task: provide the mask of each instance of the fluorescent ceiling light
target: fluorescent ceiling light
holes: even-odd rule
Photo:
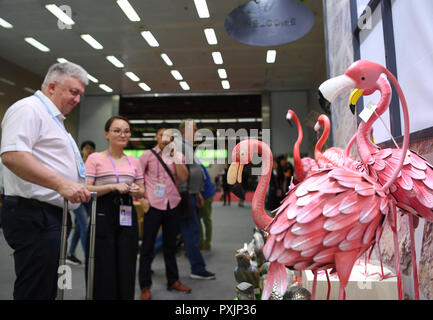
[[[274,63],[276,59],[276,50],[269,50],[267,51],[266,62],[269,63]]]
[[[26,87],[24,87],[24,91],[34,94],[33,93],[37,92],[36,91],[30,88]]]
[[[145,136],[150,137],[154,137],[156,133],[142,133],[142,136],[144,136],[147,137]],[[130,123],[132,122],[130,121],[129,121]]]
[[[81,38],[85,41],[92,47],[97,50],[102,50],[103,48],[103,46],[89,34],[83,34],[82,33]]]
[[[212,52],[212,56],[215,64],[223,64],[223,61],[222,56],[220,52]]]
[[[217,40],[215,32],[213,28],[206,28],[208,29],[204,29],[204,31],[207,41],[209,45],[216,45],[218,43]]]
[[[132,72],[126,72],[125,75],[133,81],[136,82],[140,81],[140,78]]]
[[[107,56],[106,59],[112,63],[112,64],[118,68],[123,68],[124,66],[125,65],[114,56]]]
[[[99,87],[103,90],[109,93],[113,92],[113,89],[112,89],[106,85],[104,84],[100,84]]]
[[[98,83],[99,82],[98,79],[97,79],[91,75],[89,74],[87,74],[87,78],[91,81],[95,83]]]
[[[134,9],[128,1],[129,0],[117,0],[117,3],[122,10],[128,18],[131,21],[135,22],[140,21],[140,18]]]
[[[225,89],[230,89],[230,84],[228,80],[223,80],[222,82],[221,80],[222,87]]]
[[[63,63],[68,62],[68,60],[64,58],[57,58],[57,60],[59,63]]]
[[[170,59],[167,54],[163,53],[162,55],[161,53],[161,57],[168,66],[172,66],[173,64],[171,60]]]
[[[256,118],[241,118],[237,120],[239,121],[238,122],[248,123],[251,122],[257,122]]]
[[[148,122],[145,120],[129,120],[130,124],[144,124]]]
[[[31,37],[26,37],[24,40],[28,43],[33,46],[39,50],[43,52],[49,52],[50,50],[50,49],[33,38]]]
[[[8,22],[5,20],[1,18],[0,19],[0,26],[2,26],[4,28],[9,29],[13,28],[13,25]]]
[[[194,3],[196,7],[197,12],[200,18],[209,18],[210,16],[206,1],[207,0],[194,0]]]
[[[151,89],[146,83],[142,82],[138,84],[144,91],[151,91]]]
[[[172,124],[175,123],[180,123],[183,121],[179,119],[166,119],[165,122],[168,123]]]
[[[5,84],[11,85],[15,85],[15,82],[13,82],[7,79],[3,78],[0,77],[0,82],[7,83]]]
[[[222,79],[226,79],[227,78],[227,74],[225,69],[218,69],[218,73],[220,78]]]
[[[236,119],[219,119],[219,122],[222,123],[234,123],[239,121]]]
[[[159,124],[163,123],[163,120],[147,120],[147,123],[152,124]]]
[[[171,73],[173,77],[177,80],[183,80],[183,78],[179,71],[177,70],[172,70]]]
[[[144,31],[140,33],[146,41],[149,45],[149,46],[154,47],[159,47],[159,43],[158,42],[150,31]]]
[[[45,6],[48,11],[49,11],[61,21],[67,25],[74,25],[75,23],[69,16],[56,5],[54,4],[50,4]]]
[[[183,90],[190,90],[190,88],[186,81],[180,81],[179,83]]]
[[[215,123],[219,121],[216,119],[201,119],[201,123]]]

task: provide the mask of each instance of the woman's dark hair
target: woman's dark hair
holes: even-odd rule
[[[89,140],[82,142],[80,150],[84,150],[82,149],[87,145],[91,146],[94,149],[96,149],[95,143],[93,141]]]
[[[129,121],[126,117],[120,116],[114,116],[110,118],[106,121],[105,128],[104,127],[105,132],[108,132],[110,129],[111,125],[113,122],[115,120],[120,119],[118,120],[123,120],[128,123],[129,127],[130,125]]]

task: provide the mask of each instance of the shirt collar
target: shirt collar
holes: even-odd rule
[[[37,95],[45,102],[47,106],[55,117],[59,120],[62,121],[66,118],[65,117],[60,111],[56,105],[40,90],[38,90],[35,94]]]

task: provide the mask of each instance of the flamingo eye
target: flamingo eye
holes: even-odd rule
[[[365,77],[362,77],[361,80],[364,81],[365,81]]]

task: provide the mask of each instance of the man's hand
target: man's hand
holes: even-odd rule
[[[89,202],[91,197],[90,193],[85,187],[80,184],[65,180],[57,191],[58,192],[65,198],[71,202],[72,203],[74,203]]]

